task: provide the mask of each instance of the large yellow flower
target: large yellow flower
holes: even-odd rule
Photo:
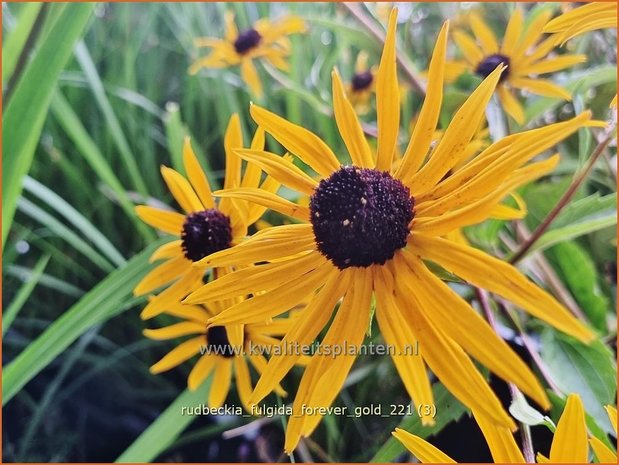
[[[524,124],[525,116],[522,106],[513,93],[513,89],[523,89],[539,95],[562,98],[571,101],[571,96],[568,91],[547,79],[538,78],[538,75],[559,71],[587,60],[585,55],[564,55],[553,57],[548,56],[555,46],[556,39],[551,36],[542,40],[542,31],[550,19],[551,13],[546,11],[541,13],[531,21],[528,27],[524,29],[524,21],[522,9],[517,7],[510,18],[501,45],[491,29],[475,11],[469,14],[469,22],[475,38],[462,31],[454,31],[454,39],[466,61],[461,63],[462,67],[484,78],[494,71],[500,63],[507,66],[500,78],[497,93],[502,106],[509,115],[519,124]]]
[[[568,40],[586,32],[607,28],[617,28],[617,2],[593,2],[591,3],[574,9],[565,13],[549,22],[544,28],[544,32],[556,34],[557,41],[563,44]],[[617,94],[611,102],[611,107],[616,107],[617,103]]]
[[[294,16],[287,16],[275,22],[269,20],[265,18],[258,20],[250,29],[239,32],[234,20],[234,14],[228,10],[225,15],[225,39],[209,38],[197,38],[194,43],[198,47],[210,47],[213,51],[207,56],[196,60],[189,69],[190,74],[196,74],[201,68],[225,68],[240,65],[241,76],[256,96],[262,96],[262,83],[253,62],[254,59],[262,58],[282,71],[287,71],[289,67],[286,59],[289,55],[291,46],[288,36],[292,34],[305,31],[306,25],[301,18]]]
[[[170,168],[162,166],[161,173],[172,195],[185,213],[181,213],[145,205],[136,207],[137,214],[145,222],[163,232],[179,238],[161,246],[150,258],[151,262],[165,260],[146,275],[134,290],[134,295],[145,295],[164,287],[168,287],[150,300],[140,315],[145,319],[151,318],[163,312],[170,305],[185,297],[202,279],[207,270],[192,265],[212,253],[233,246],[246,236],[248,227],[261,217],[265,209],[258,205],[224,198],[216,205],[207,179],[191,147],[190,140],[186,139],[184,144],[183,159],[187,177]],[[238,115],[232,115],[225,136],[226,165],[224,187],[229,188],[242,186],[255,188],[260,185],[262,171],[256,166],[249,166],[241,180],[241,160],[230,148],[243,146],[242,134]],[[264,149],[264,130],[258,129],[250,147],[257,150]],[[281,185],[272,178],[266,178],[261,187],[274,193]]]
[[[301,223],[269,228],[233,248],[208,256],[199,264],[221,266],[260,263],[254,267],[228,274],[191,294],[185,302],[196,303],[265,292],[226,309],[209,321],[214,325],[258,322],[282,313],[307,296],[312,298],[282,342],[285,347],[310,345],[329,322],[336,304],[343,299],[322,342],[325,347],[346,345],[346,352],[337,358],[325,353],[313,356],[298,388],[287,430],[285,450],[294,450],[301,436],[308,436],[320,422],[320,415],[303,415],[303,411],[332,404],[344,382],[359,349],[371,321],[371,300],[376,296],[376,318],[385,341],[396,349],[392,358],[407,390],[416,405],[434,403],[425,363],[457,398],[494,423],[512,429],[513,422],[468,355],[473,356],[499,376],[518,385],[522,391],[546,408],[549,400],[532,372],[471,306],[430,271],[423,260],[435,262],[472,284],[503,296],[538,318],[582,340],[589,340],[593,334],[554,299],[510,265],[479,250],[444,239],[450,231],[485,220],[499,202],[515,188],[554,169],[558,156],[534,163],[527,162],[590,122],[589,112],[571,120],[511,136],[491,145],[451,176],[444,177],[459,162],[478,127],[503,70],[501,65],[485,79],[455,114],[443,137],[428,155],[441,108],[448,24],[441,30],[430,65],[427,95],[402,161],[394,166],[400,119],[395,43],[397,14],[394,9],[390,17],[386,40],[377,75],[377,153],[371,150],[337,73],[333,73],[334,115],[338,127],[352,160],[352,165],[342,165],[328,146],[315,134],[253,104],[250,110],[256,122],[321,177],[318,181],[282,157],[263,151],[237,149],[239,156],[257,165],[287,186],[311,198],[309,208],[260,189],[229,189],[215,194],[252,201],[297,219]],[[251,398],[256,403],[290,370],[299,354],[272,357]],[[419,340],[420,356],[410,356],[409,346]],[[432,424],[432,417],[423,417],[423,423]]]
[[[144,330],[144,336],[154,340],[167,340],[187,336],[194,336],[181,343],[150,368],[151,373],[158,374],[169,370],[194,357],[200,355],[188,377],[188,388],[195,391],[213,372],[213,381],[209,392],[208,405],[212,408],[219,408],[228,396],[234,372],[239,399],[246,410],[251,411],[249,400],[253,389],[248,361],[258,373],[262,373],[267,364],[267,360],[264,355],[270,347],[279,343],[278,337],[283,335],[291,328],[295,317],[275,319],[269,322],[240,325],[207,326],[208,320],[226,307],[218,303],[208,306],[195,306],[176,303],[169,306],[165,313],[183,320],[165,327]],[[273,390],[284,397],[287,393],[277,384]],[[236,343],[231,342],[236,339]]]
[[[551,446],[549,459],[539,452],[536,457],[538,463],[588,463],[588,450],[587,427],[585,421],[585,414],[581,399],[576,393],[568,396],[565,408],[557,424]],[[509,430],[505,428],[493,426],[476,415],[476,419],[488,445],[495,463],[525,463],[524,457]],[[397,428],[393,434],[421,463],[456,463],[453,459],[424,439]],[[593,437],[589,441],[600,463],[617,463],[617,455],[597,438]],[[607,406],[608,413],[616,432],[616,409]]]

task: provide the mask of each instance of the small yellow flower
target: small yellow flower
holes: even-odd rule
[[[186,139],[184,144],[183,159],[187,177],[170,168],[162,166],[161,173],[172,195],[185,213],[180,213],[144,205],[136,207],[137,214],[143,221],[161,231],[179,238],[161,246],[150,258],[151,262],[165,260],[146,275],[133,291],[136,296],[152,293],[163,286],[167,288],[151,299],[142,312],[142,318],[149,319],[161,313],[170,305],[185,297],[203,277],[207,269],[192,266],[210,253],[228,248],[238,243],[246,236],[248,228],[262,216],[266,208],[244,202],[225,199],[216,204],[207,178],[191,147],[190,140]],[[241,160],[231,149],[244,146],[238,115],[232,115],[224,139],[226,158],[224,187],[259,187],[261,179],[261,170],[255,166],[249,166],[241,180]],[[252,149],[264,149],[264,130],[258,129],[252,142]],[[280,184],[268,177],[261,186],[272,192],[276,191]],[[220,270],[215,270],[214,275],[221,274]]]
[[[215,325],[259,322],[283,313],[306,298],[307,306],[281,343],[303,347],[309,344],[328,326],[322,345],[360,348],[371,320],[371,301],[376,296],[376,320],[386,343],[394,347],[393,361],[415,405],[434,403],[425,363],[459,400],[497,425],[514,429],[515,425],[470,358],[469,354],[499,376],[518,385],[522,391],[546,408],[550,404],[536,376],[469,304],[430,271],[423,260],[435,262],[469,282],[508,299],[536,317],[581,340],[589,341],[594,335],[549,294],[530,281],[513,266],[474,248],[442,238],[452,230],[485,221],[500,201],[516,188],[551,171],[559,160],[557,156],[530,164],[532,159],[581,128],[592,124],[588,112],[567,121],[512,135],[486,148],[449,178],[444,176],[463,159],[466,147],[478,129],[504,67],[499,65],[478,87],[456,113],[437,146],[430,150],[442,103],[448,23],[441,29],[431,61],[426,98],[401,163],[394,164],[400,124],[400,105],[395,46],[397,10],[390,15],[385,44],[376,79],[377,109],[377,150],[372,151],[337,72],[333,72],[334,119],[350,155],[353,164],[341,164],[331,149],[314,133],[254,104],[250,110],[253,119],[293,154],[319,174],[317,180],[277,154],[253,150],[236,150],[240,157],[255,164],[288,187],[310,197],[309,208],[258,188],[227,189],[214,194],[254,202],[296,219],[299,223],[265,229],[237,246],[205,257],[199,264],[213,266],[258,264],[227,275],[238,285],[225,291],[215,282],[203,286],[184,301],[191,304],[254,295],[209,319]],[[302,436],[309,436],[320,422],[321,414],[308,415],[304,410],[331,406],[356,358],[349,350],[338,358],[323,354],[313,356],[302,378],[287,427],[285,449],[292,452]],[[257,403],[285,376],[295,362],[296,355],[272,356],[251,397]],[[407,356],[407,347],[419,340],[420,355]],[[433,424],[432,417],[423,417],[423,424]]]
[[[295,33],[304,32],[307,24],[300,18],[295,16],[287,16],[275,22],[263,18],[259,20],[249,29],[239,32],[234,21],[234,14],[229,11],[225,13],[225,39],[209,38],[197,38],[194,43],[198,47],[210,47],[213,51],[207,56],[196,60],[189,69],[190,74],[196,74],[201,68],[225,68],[240,65],[241,76],[256,96],[261,97],[263,92],[261,80],[253,62],[254,59],[263,59],[282,71],[287,71],[289,67],[286,59],[289,55],[291,46],[288,36]]]
[[[368,55],[365,51],[361,51],[357,56],[355,67],[355,72],[350,82],[347,86],[346,91],[349,100],[358,114],[364,114],[368,112],[370,108],[369,102],[375,90],[375,68],[368,66]]]
[[[526,90],[538,95],[561,98],[571,100],[570,92],[547,79],[538,78],[538,75],[555,72],[586,61],[586,55],[565,55],[549,57],[557,41],[552,37],[542,39],[542,32],[550,18],[550,12],[544,11],[531,21],[525,30],[522,8],[517,7],[510,18],[501,45],[498,41],[491,29],[476,11],[469,14],[469,23],[475,38],[462,31],[454,31],[454,39],[466,62],[457,62],[451,65],[451,74],[457,74],[453,68],[460,66],[461,71],[466,69],[484,78],[490,74],[500,64],[506,65],[497,87],[497,94],[503,108],[518,124],[525,124],[524,108],[512,92],[516,89]]]
[[[222,310],[223,306],[217,303],[210,306],[195,306],[176,303],[169,306],[165,313],[182,321],[161,328],[144,330],[144,336],[154,340],[168,340],[186,336],[193,336],[178,345],[150,368],[151,374],[158,374],[169,370],[200,354],[188,377],[188,388],[195,391],[213,372],[213,381],[209,392],[208,405],[212,408],[219,408],[228,396],[234,372],[235,383],[242,405],[247,411],[251,411],[249,401],[253,388],[249,365],[253,367],[259,375],[267,365],[267,360],[264,354],[270,348],[279,344],[279,337],[285,334],[294,322],[294,317],[275,319],[269,322],[243,325],[208,326],[208,320]],[[275,385],[273,391],[282,396],[287,395],[280,385]]]

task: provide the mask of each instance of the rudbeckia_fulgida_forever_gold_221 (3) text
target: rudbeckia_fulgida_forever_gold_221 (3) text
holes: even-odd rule
[[[453,230],[482,222],[490,216],[495,206],[519,186],[551,172],[558,162],[558,154],[533,162],[535,158],[581,128],[598,125],[587,111],[566,121],[510,135],[484,149],[451,174],[481,123],[487,105],[506,68],[499,62],[456,112],[437,145],[430,150],[442,103],[448,27],[446,22],[438,36],[429,67],[426,96],[402,159],[396,163],[400,116],[396,55],[396,28],[397,8],[391,12],[376,81],[377,135],[375,152],[368,143],[337,71],[332,72],[333,108],[336,123],[350,156],[350,164],[342,164],[319,136],[255,104],[249,110],[256,123],[317,174],[309,175],[282,156],[261,150],[234,149],[238,156],[259,167],[283,185],[309,197],[309,206],[291,201],[259,187],[234,187],[213,193],[218,197],[255,203],[293,218],[297,223],[264,229],[233,247],[212,254],[198,261],[196,266],[238,268],[191,293],[183,302],[193,304],[249,296],[208,319],[211,325],[259,323],[287,312],[303,300],[307,304],[280,344],[310,345],[328,325],[322,344],[361,347],[371,319],[375,317],[385,342],[397,348],[392,359],[414,405],[434,403],[426,365],[463,404],[492,424],[514,430],[515,424],[470,357],[503,379],[513,383],[545,409],[550,405],[545,393],[532,371],[465,300],[433,273],[425,263],[433,262],[467,282],[496,294],[552,326],[586,343],[595,335],[557,301],[511,265],[480,250],[445,238]],[[285,451],[292,452],[302,436],[309,436],[320,422],[321,415],[304,415],[301,410],[330,406],[339,392],[356,357],[349,351],[338,358],[316,353],[307,366],[296,394],[286,432]],[[301,354],[282,352],[271,357],[249,401],[257,404],[280,382]],[[419,356],[405,356],[405,346],[418,340]],[[433,424],[432,417],[423,417],[424,424]]]

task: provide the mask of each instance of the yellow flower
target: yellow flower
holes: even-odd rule
[[[549,459],[539,452],[536,457],[538,463],[588,463],[588,451],[587,432],[584,409],[580,397],[574,393],[568,396],[565,408],[558,422],[551,446]],[[477,421],[489,447],[493,458],[496,463],[524,463],[525,460],[512,435],[508,429],[491,425],[486,420],[475,415]],[[423,463],[456,463],[453,459],[422,438],[397,428],[393,434],[401,443]],[[590,442],[598,459],[602,463],[616,463],[617,457],[603,442],[596,438],[591,438]],[[607,410],[616,430],[616,409],[609,406]]]
[[[349,100],[355,109],[360,114],[364,114],[368,112],[370,108],[369,102],[375,90],[375,70],[368,66],[368,56],[365,51],[361,51],[357,56],[355,67],[355,72],[350,82],[347,87],[346,92]]]
[[[549,22],[544,28],[544,32],[549,33],[556,33],[557,41],[563,44],[568,40],[577,36],[583,33],[606,28],[617,28],[617,2],[593,2],[567,12]],[[617,94],[611,102],[611,107],[617,107]]]
[[[322,416],[302,414],[307,410],[331,405],[341,388],[358,352],[370,323],[371,299],[376,296],[375,316],[386,343],[395,348],[393,360],[405,386],[416,405],[434,403],[425,363],[456,397],[497,424],[512,429],[514,424],[470,358],[469,354],[499,376],[519,386],[521,390],[546,408],[550,403],[533,373],[470,305],[429,270],[423,260],[433,261],[470,283],[496,293],[557,328],[580,339],[589,341],[594,335],[554,299],[510,265],[481,251],[441,238],[454,229],[484,221],[503,198],[515,188],[551,171],[559,159],[555,156],[532,164],[528,161],[590,122],[590,113],[584,113],[571,120],[510,136],[492,145],[450,177],[443,177],[459,162],[484,117],[484,111],[502,72],[502,66],[488,76],[454,115],[453,120],[425,164],[441,108],[448,24],[441,30],[430,65],[427,94],[419,118],[401,163],[394,164],[400,122],[399,95],[395,54],[396,10],[390,16],[385,44],[377,75],[377,153],[371,150],[337,72],[333,73],[334,115],[338,127],[352,160],[352,165],[342,165],[328,146],[315,134],[253,104],[251,114],[256,122],[321,177],[317,180],[283,158],[265,151],[237,150],[239,156],[259,166],[284,185],[310,197],[309,208],[260,189],[228,189],[215,194],[252,201],[297,219],[300,223],[266,229],[233,248],[213,254],[199,263],[210,266],[261,264],[231,273],[191,294],[185,302],[197,303],[265,292],[226,309],[210,320],[211,324],[255,323],[282,313],[309,295],[308,304],[281,344],[305,347],[327,326],[338,302],[343,299],[322,342],[325,347],[346,347],[346,353],[335,358],[325,353],[313,356],[299,386],[287,428],[285,450],[294,450],[301,436],[311,435]],[[296,353],[272,357],[252,396],[252,402],[260,401],[294,364]],[[410,356],[409,346],[419,340],[420,356]],[[422,417],[425,425],[434,422],[431,417]],[[225,288],[235,282],[234,290]]]
[[[255,22],[252,28],[239,32],[234,21],[234,14],[228,11],[225,15],[225,39],[209,38],[200,38],[195,41],[196,47],[210,47],[213,51],[207,56],[196,60],[189,69],[190,74],[196,74],[201,68],[225,68],[240,65],[241,76],[256,96],[261,97],[263,92],[261,80],[253,62],[254,59],[263,59],[282,71],[287,71],[289,67],[286,59],[289,55],[291,46],[288,36],[292,34],[306,31],[306,25],[301,18],[294,16],[287,16],[275,22],[264,18]]]
[[[223,198],[217,205],[214,201],[208,181],[191,147],[190,140],[186,139],[184,144],[183,159],[187,177],[170,168],[162,166],[161,173],[172,195],[185,213],[180,213],[144,205],[136,207],[137,214],[145,222],[163,232],[179,238],[161,246],[150,258],[151,262],[165,260],[145,276],[133,291],[136,296],[148,294],[164,286],[169,286],[158,295],[150,300],[140,316],[145,319],[151,318],[163,312],[167,306],[185,297],[202,279],[207,269],[192,266],[211,253],[230,247],[240,242],[247,235],[247,228],[261,217],[265,209],[257,205]],[[224,187],[259,187],[262,172],[255,166],[249,166],[241,180],[241,161],[230,148],[243,146],[242,134],[238,115],[232,115],[225,136],[226,169]],[[252,148],[257,150],[264,149],[264,130],[258,129],[252,142]],[[268,177],[261,186],[274,193],[281,185]]]
[[[460,66],[484,78],[490,74],[500,63],[507,66],[500,78],[497,93],[503,109],[519,124],[525,123],[525,115],[521,104],[513,94],[513,89],[523,89],[542,96],[555,97],[571,100],[571,95],[567,90],[546,79],[539,78],[538,75],[559,71],[587,60],[585,55],[564,55],[553,57],[548,56],[555,46],[555,39],[551,37],[541,40],[543,30],[550,18],[550,12],[544,11],[531,21],[525,30],[522,10],[518,7],[511,16],[505,31],[503,40],[500,45],[491,29],[475,11],[470,14],[469,21],[475,39],[462,31],[454,31],[454,40],[467,61]]]
[[[268,348],[279,343],[278,337],[286,333],[294,323],[294,318],[275,319],[268,323],[259,323],[244,325],[207,326],[208,319],[223,309],[223,305],[217,304],[210,306],[193,306],[176,303],[169,306],[165,313],[182,320],[164,328],[144,330],[144,336],[154,340],[167,340],[187,336],[193,336],[177,346],[151,367],[151,374],[157,374],[167,371],[200,354],[188,377],[188,386],[190,390],[196,390],[212,372],[213,380],[209,393],[208,404],[210,408],[219,408],[228,396],[234,372],[239,399],[246,410],[251,411],[249,400],[253,388],[250,374],[249,363],[253,366],[257,373],[261,373],[267,364],[267,360],[263,354]],[[287,395],[280,385],[276,385],[273,390],[282,396]],[[231,342],[236,338],[236,343]]]

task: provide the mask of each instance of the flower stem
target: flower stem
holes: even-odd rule
[[[542,222],[526,241],[522,245],[518,251],[509,259],[510,264],[514,264],[524,257],[530,249],[549,227],[559,214],[567,205],[583,182],[587,177],[598,159],[602,154],[614,136],[614,128],[608,130],[606,136],[597,146],[591,155],[588,162],[578,175],[574,179],[564,194]]]

